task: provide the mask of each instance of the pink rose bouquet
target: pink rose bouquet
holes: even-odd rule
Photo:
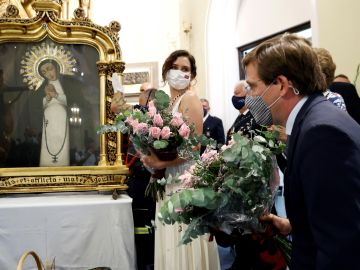
[[[207,148],[198,161],[178,178],[181,183],[179,190],[170,196],[158,213],[158,218],[165,224],[186,224],[187,228],[181,240],[182,245],[189,243],[195,238],[208,232],[210,228],[215,228],[230,234],[234,229],[244,233],[260,231],[264,229],[258,220],[260,216],[270,211],[279,182],[278,168],[274,156],[282,152],[285,145],[277,142],[274,134],[270,132],[264,132],[263,136],[257,135],[250,139],[236,133],[229,145],[225,145],[218,151]]]
[[[147,111],[135,109],[131,111],[120,113],[116,116],[114,125],[102,127],[102,132],[120,131],[129,134],[130,139],[136,150],[146,155],[152,152],[156,154],[160,160],[170,160],[174,159],[178,156],[187,159],[193,159],[200,154],[192,148],[201,142],[202,138],[195,136],[194,130],[194,126],[189,124],[182,114],[178,112],[172,113],[170,105],[170,98],[164,91],[158,90],[155,95],[155,99],[148,103]],[[164,181],[160,181],[164,176],[164,171],[155,171],[146,192],[157,200],[159,194],[162,199],[165,190]]]

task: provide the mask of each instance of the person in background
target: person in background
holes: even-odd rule
[[[334,82],[330,84],[329,89],[334,92],[341,94],[344,99],[344,101],[346,105],[347,111],[352,118],[360,125],[360,99],[357,91],[355,87],[352,83],[343,81],[339,81],[338,79],[333,81]]]
[[[137,270],[147,270],[154,269],[154,233],[153,226],[155,215],[155,202],[150,198],[145,196],[145,190],[149,182],[151,175],[149,171],[145,167],[141,161],[139,156],[136,152],[130,141],[125,161],[125,163],[129,170],[130,174],[128,178],[128,194],[133,200],[132,206],[135,231],[135,240],[137,259]],[[147,112],[148,103],[155,98],[155,94],[158,89],[150,88],[140,93],[139,104],[133,107]]]
[[[138,109],[147,111],[148,103],[155,98],[155,96],[157,89],[153,88],[150,88],[140,93],[139,98],[139,104],[134,106],[135,109]]]
[[[226,144],[231,140],[231,136],[235,133],[240,131],[243,135],[248,136],[250,135],[250,132],[261,128],[256,122],[252,114],[245,105],[245,99],[247,91],[247,85],[245,80],[241,80],[236,84],[234,89],[234,93],[232,97],[232,103],[235,109],[239,110],[239,114],[235,120],[233,124],[227,133]]]
[[[224,130],[223,124],[221,119],[215,116],[210,115],[209,110],[210,112],[210,108],[209,103],[207,99],[202,98],[201,100],[200,98],[201,104],[202,102],[204,116],[203,117],[203,133],[207,138],[211,138],[215,140],[217,142],[218,148],[225,143]],[[201,152],[205,151],[205,147],[203,150],[203,147]]]
[[[346,111],[346,106],[343,97],[338,93],[330,91],[328,88],[333,81],[336,68],[336,67],[335,63],[334,63],[330,53],[326,49],[322,48],[314,48],[314,50],[317,55],[320,64],[321,70],[325,78],[327,88],[323,93],[324,96],[331,102],[342,110]]]
[[[193,270],[197,269],[208,270],[212,269],[219,270],[219,261],[216,243],[208,240],[208,235],[202,236],[193,240],[191,244],[185,245],[178,244],[186,229],[185,225],[180,226],[177,224],[163,226],[156,218],[155,245],[155,269],[158,270]],[[201,103],[195,92],[190,90],[190,84],[195,79],[197,72],[195,59],[187,50],[176,50],[169,55],[165,61],[162,68],[162,77],[163,81],[168,83],[170,88],[170,104],[173,113],[182,113],[185,118],[189,119],[190,124],[194,124],[196,135],[201,135],[203,128],[203,111]],[[172,175],[181,174],[188,169],[194,164],[194,160],[187,160],[180,158],[170,161],[165,161],[159,160],[155,154],[142,157],[142,160],[146,166],[156,169],[162,169],[166,168],[166,176]],[[178,182],[170,185],[166,185],[166,189],[165,193],[169,194],[176,191],[179,187]],[[157,201],[156,206],[157,213],[167,198],[165,196],[164,200]]]
[[[144,92],[149,89],[152,89],[153,87],[151,83],[149,82],[145,82],[140,85],[140,90],[139,88],[140,93]]]
[[[347,76],[343,74],[339,74],[335,76],[333,82],[340,82],[351,83],[351,82]]]
[[[292,249],[290,270],[302,269],[313,270],[358,269],[358,244],[360,240],[360,230],[359,221],[360,211],[360,126],[346,113],[339,113],[339,109],[329,103],[322,94],[327,87],[321,71],[317,56],[307,40],[291,33],[269,39],[260,44],[244,58],[243,63],[245,67],[248,83],[251,89],[249,94],[260,98],[271,115],[275,125],[285,126],[289,135],[287,146],[287,167],[284,178],[286,211],[288,219],[278,217],[272,214],[263,217],[262,220],[272,222],[283,235],[292,234]]]
[[[128,185],[127,194],[133,199],[132,208],[134,221],[135,241],[137,264],[137,270],[149,270],[154,269],[154,232],[155,204],[152,198],[145,197],[145,190],[150,180],[151,174],[145,167],[139,155],[130,140],[127,134],[123,134],[121,146],[122,146],[122,152],[126,154],[123,160],[125,160],[125,165],[129,168]],[[119,92],[115,93],[112,99],[111,108],[114,113],[119,113],[129,109],[139,109],[146,113],[149,101],[154,100],[157,89],[153,88],[149,88],[140,92],[139,99],[139,103],[135,105],[128,104],[125,99],[123,93]]]

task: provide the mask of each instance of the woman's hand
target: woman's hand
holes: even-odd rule
[[[270,215],[265,215],[261,217],[260,216],[260,221],[266,222],[270,222],[278,229],[280,233],[286,236],[286,235],[290,234],[292,229],[289,219],[280,217],[273,214],[268,214]]]
[[[155,153],[153,153],[150,149],[150,154],[148,155],[142,155],[141,153],[140,159],[144,164],[146,166],[150,168],[158,170],[166,168],[165,162],[164,162],[159,159],[158,158]]]

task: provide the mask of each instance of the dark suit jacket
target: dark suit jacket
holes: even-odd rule
[[[359,269],[360,217],[360,127],[347,113],[340,110],[320,95],[312,95],[307,100],[296,117],[293,129],[288,142],[288,165],[285,175],[285,194],[286,210],[292,226],[293,246],[291,270],[322,270]]]
[[[249,133],[257,130],[261,130],[261,126],[257,124],[253,116],[250,111],[246,110],[244,113],[240,113],[227,133],[226,142],[227,144],[230,140],[232,135],[237,132],[240,131],[243,135],[248,136],[251,134]]]
[[[333,82],[329,87],[330,90],[334,92],[339,93],[343,98],[348,112],[360,125],[360,99],[358,94],[354,85],[350,83],[340,82]]]
[[[203,124],[203,134],[209,138],[211,138],[217,141],[218,144],[224,144],[225,142],[225,138],[223,124],[221,119],[217,117],[209,115]]]

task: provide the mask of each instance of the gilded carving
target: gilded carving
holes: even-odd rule
[[[76,8],[74,11],[73,16],[74,14],[74,19],[77,20],[90,21],[90,20],[86,15],[85,10],[82,8]]]
[[[19,13],[19,12],[18,8],[14,5],[11,4],[7,6],[6,11],[4,15],[4,17],[9,18],[20,18]]]
[[[109,27],[111,31],[117,33],[121,30],[121,26],[119,22],[115,21],[111,21],[113,22],[110,22]]]
[[[36,11],[36,15],[30,18],[19,18],[19,10],[14,6],[9,5],[5,17],[0,17],[0,52],[16,48],[21,51],[17,65],[7,65],[18,69],[7,70],[3,74],[7,76],[18,76],[22,87],[29,91],[36,92],[40,85],[44,85],[44,79],[39,72],[39,63],[46,58],[55,61],[59,64],[59,72],[64,76],[73,72],[77,72],[77,76],[81,76],[77,69],[81,63],[87,60],[87,56],[81,57],[81,52],[75,55],[67,53],[71,45],[76,47],[71,49],[73,53],[82,46],[92,48],[96,52],[97,60],[92,62],[95,76],[99,76],[97,85],[90,85],[98,94],[93,96],[100,97],[97,120],[100,125],[113,121],[115,116],[110,109],[110,103],[113,92],[112,84],[109,79],[114,72],[122,74],[125,68],[120,49],[118,33],[121,27],[119,23],[113,21],[109,27],[103,27],[95,24],[89,20],[89,16],[83,6],[78,9],[78,14],[74,20],[60,20],[61,8],[60,1],[41,0],[35,1],[29,0],[23,2]],[[0,165],[0,193],[39,192],[47,192],[80,190],[123,190],[127,188],[126,183],[127,167],[121,164],[121,154],[119,148],[120,138],[118,133],[99,135],[99,150],[100,162],[94,166],[66,166],[49,168],[45,167],[24,167],[18,168],[5,165]],[[7,53],[0,53],[0,60],[8,59],[3,57]],[[25,45],[32,49],[31,53],[26,49]],[[4,2],[0,0],[0,5]]]

